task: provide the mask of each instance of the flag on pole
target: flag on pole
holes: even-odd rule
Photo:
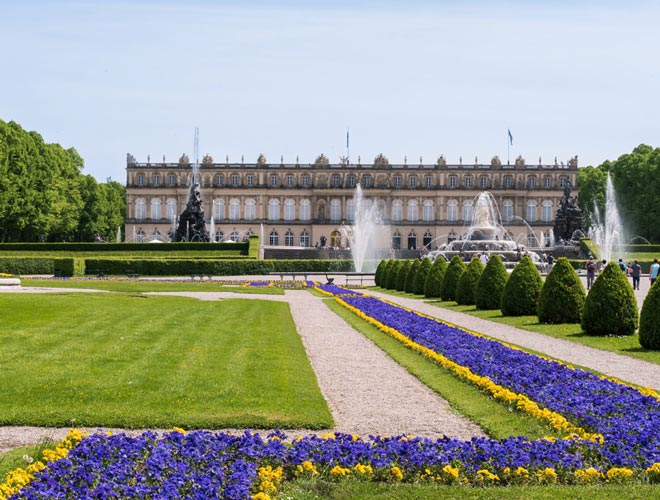
[[[347,127],[346,142],[346,147],[348,151],[349,148],[349,130]]]
[[[508,129],[508,133],[509,143],[511,146],[513,143],[513,139],[512,135],[510,131],[510,129]]]

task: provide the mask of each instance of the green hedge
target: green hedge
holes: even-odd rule
[[[581,238],[579,241],[580,250],[587,255],[591,255],[599,260],[601,259],[600,255],[600,250],[598,246],[594,241],[589,238]]]
[[[53,260],[54,274],[64,277],[81,277],[85,275],[86,264],[84,259],[80,258],[58,258]]]
[[[174,253],[178,251],[218,251],[218,253],[225,253],[249,256],[251,243],[247,242],[238,242],[236,243],[166,243],[161,244],[137,243],[24,243],[0,243],[0,252],[8,251],[25,252],[110,252],[170,252]],[[257,235],[256,240],[256,250],[258,253],[259,240]]]
[[[260,238],[257,234],[253,234],[249,236],[248,246],[248,250],[247,255],[251,258],[257,259],[258,257],[260,242]]]
[[[660,245],[654,244],[630,244],[622,246],[624,253],[628,252],[633,253],[656,253],[660,254]]]
[[[552,324],[571,323],[580,323],[586,297],[585,291],[574,269],[565,257],[559,257],[544,282],[539,296],[538,313],[539,322]]]
[[[52,258],[18,257],[0,257],[0,272],[17,275],[38,275],[40,274],[53,275],[55,266]]]

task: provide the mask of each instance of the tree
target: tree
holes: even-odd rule
[[[444,275],[441,295],[442,301],[451,301],[456,300],[456,289],[461,276],[466,271],[466,266],[459,255],[455,255],[451,260],[449,265]]]
[[[412,293],[416,295],[420,295],[424,294],[424,286],[426,278],[432,268],[432,264],[430,260],[426,257],[424,257],[415,275],[413,282],[413,289]]]
[[[493,310],[500,309],[503,292],[509,276],[507,271],[501,259],[497,254],[492,254],[479,280],[475,296],[475,304],[477,309],[486,310]]]
[[[433,263],[430,272],[427,276],[424,283],[424,295],[428,298],[440,298],[441,296],[443,281],[445,272],[448,266],[447,262],[443,256],[438,256]]]
[[[538,316],[540,322],[553,324],[568,323],[580,323],[586,297],[584,288],[575,270],[566,257],[560,257],[556,261],[552,269],[546,278],[539,297]]]
[[[466,271],[461,276],[457,285],[456,294],[456,302],[460,305],[471,305],[475,304],[476,289],[484,269],[484,267],[479,258],[473,258],[467,267]]]
[[[413,293],[413,285],[415,276],[419,269],[421,265],[421,261],[415,258],[410,267],[406,276],[405,289],[406,293]]]
[[[398,274],[400,270],[404,264],[403,260],[397,259],[393,261],[393,265],[389,271],[387,280],[387,284],[386,288],[390,290],[396,290],[397,278]]]
[[[376,286],[380,286],[381,278],[382,275],[385,267],[386,267],[387,263],[386,259],[382,259],[379,263],[375,272],[374,277],[374,281]]]
[[[406,287],[406,279],[409,272],[412,266],[412,262],[409,260],[404,260],[402,266],[397,272],[395,289],[400,292],[404,292]]]
[[[660,314],[657,313],[660,311],[660,286],[656,281],[649,291],[644,301],[641,311],[639,329],[639,342],[642,347],[649,349],[660,350]]]
[[[589,335],[599,336],[612,335],[620,336],[627,335],[633,335],[639,323],[637,304],[632,287],[626,276],[615,262],[610,262],[596,279],[586,299],[581,325],[584,332]]]
[[[538,299],[543,282],[540,273],[532,261],[528,256],[524,256],[514,269],[507,282],[503,292],[501,309],[504,316],[512,316],[537,315]]]

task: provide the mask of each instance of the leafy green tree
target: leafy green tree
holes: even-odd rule
[[[626,276],[615,262],[610,262],[596,279],[586,299],[581,325],[584,332],[589,335],[600,336],[613,335],[618,336],[633,335],[638,326],[639,320],[637,305],[632,287]]]
[[[447,262],[443,256],[438,256],[435,260],[428,275],[426,277],[424,284],[424,295],[428,298],[440,298],[441,296],[444,277],[445,272],[448,266]]]
[[[467,267],[466,271],[461,276],[457,285],[456,294],[456,302],[460,305],[471,305],[475,304],[476,289],[484,269],[484,266],[478,258],[473,258]]]
[[[461,276],[466,271],[466,266],[460,256],[456,255],[451,259],[449,266],[444,274],[441,296],[443,301],[452,301],[456,300],[456,289]]]
[[[506,283],[502,297],[501,311],[504,316],[513,316],[536,315],[538,306],[538,299],[543,282],[540,273],[532,261],[528,256],[524,256],[514,269]]]
[[[640,317],[639,332],[639,342],[641,346],[647,349],[660,350],[660,286],[657,280],[648,292],[643,304]]]
[[[553,324],[568,323],[580,323],[586,297],[584,288],[575,270],[566,257],[560,257],[556,261],[552,269],[546,278],[539,297],[538,316],[540,322]]]
[[[413,289],[412,293],[418,295],[424,294],[424,286],[426,278],[432,268],[432,264],[430,260],[426,257],[424,257],[414,277],[413,284]]]
[[[419,269],[421,265],[421,261],[418,259],[414,259],[411,264],[406,276],[405,287],[405,291],[408,293],[413,293],[413,285],[415,276]]]
[[[397,291],[404,292],[406,287],[406,281],[408,274],[410,271],[413,263],[409,260],[404,260],[402,265],[397,274],[396,279],[396,284],[395,288]]]
[[[386,265],[387,265],[387,261],[384,259],[379,262],[379,263],[375,272],[374,277],[374,281],[376,286],[380,286],[380,282],[381,276]]]
[[[478,283],[475,298],[476,309],[485,310],[493,310],[500,309],[503,292],[508,278],[508,273],[499,255],[493,254],[490,258]]]

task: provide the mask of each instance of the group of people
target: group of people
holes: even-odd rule
[[[622,272],[631,277],[634,290],[640,290],[640,281],[642,273],[642,269],[637,258],[632,262],[626,263],[620,258],[617,263]],[[587,274],[587,290],[590,289],[594,282],[596,273],[599,273],[607,264],[606,259],[599,262],[590,257],[585,263],[585,267]],[[649,272],[649,277],[651,286],[658,277],[660,270],[660,264],[656,258],[650,267]]]

